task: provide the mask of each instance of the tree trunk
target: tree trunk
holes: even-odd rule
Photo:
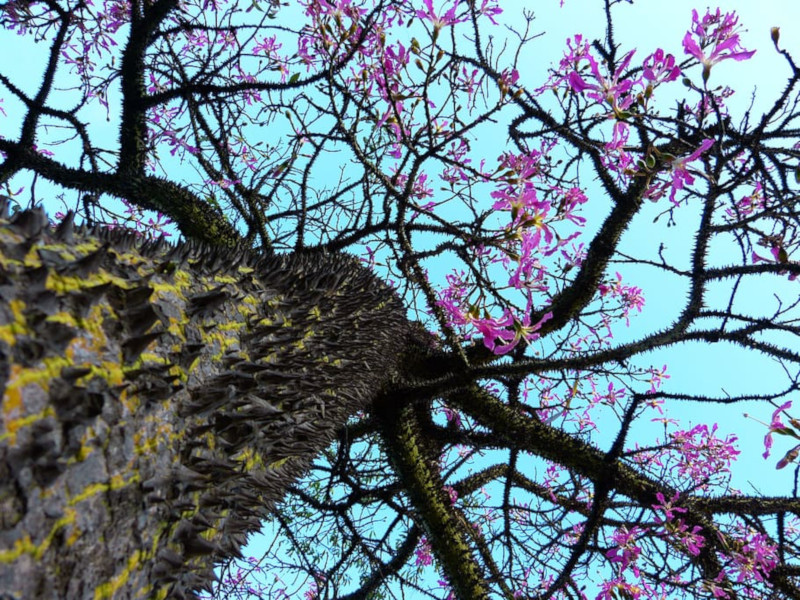
[[[408,330],[403,307],[396,295],[350,257],[337,255],[253,257],[244,251],[219,252],[195,245],[146,242],[122,231],[74,231],[69,221],[52,232],[42,211],[25,211],[9,221],[2,206],[0,212],[0,388],[4,398],[0,415],[0,590],[12,598],[185,598],[210,584],[215,561],[236,554],[250,532],[255,532],[293,482],[350,416],[367,405],[394,376]]]

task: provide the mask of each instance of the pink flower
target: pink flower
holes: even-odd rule
[[[442,27],[452,25],[464,21],[467,17],[456,17],[456,11],[460,0],[454,0],[453,6],[446,12],[442,15],[437,15],[434,10],[432,0],[423,0],[426,10],[420,10],[414,11],[417,17],[424,20],[430,20],[434,28],[434,38],[438,37],[438,32]]]
[[[692,185],[695,180],[692,174],[687,167],[688,164],[700,158],[700,156],[714,144],[714,139],[704,139],[699,148],[687,156],[674,159],[671,163],[672,180],[671,185],[670,201],[676,203],[675,197],[677,192],[682,189],[687,185]]]
[[[701,533],[702,529],[700,526],[694,526],[690,532],[688,526],[681,518],[674,525],[672,534],[682,542],[688,553],[694,556],[698,556],[702,548],[705,544],[705,540]]]
[[[586,218],[573,214],[575,210],[588,201],[588,196],[578,187],[574,187],[567,189],[555,187],[553,189],[561,195],[558,205],[558,214],[560,218],[569,220],[579,226],[585,225]]]
[[[621,112],[626,109],[632,104],[634,99],[630,96],[624,97],[633,87],[634,82],[630,80],[618,80],[628,66],[635,51],[630,51],[623,57],[614,74],[607,77],[601,73],[599,66],[589,52],[584,56],[589,62],[591,74],[597,83],[589,83],[575,71],[569,74],[567,80],[571,88],[578,93],[588,92],[587,96],[600,102],[607,102],[612,108],[616,117],[622,117]]]
[[[623,388],[619,388],[615,389],[613,382],[608,382],[607,393],[601,394],[595,390],[593,396],[593,401],[603,402],[611,406],[613,406],[624,399],[627,391]],[[595,388],[593,379],[591,382],[593,390]]]
[[[728,112],[725,104],[726,100],[735,93],[729,86],[720,86],[706,91],[695,105],[684,104],[684,110],[696,118],[699,124],[710,116],[714,116],[718,111],[721,116],[727,116]]]
[[[267,37],[265,36],[261,43],[257,43],[253,48],[253,53],[256,54],[262,53],[270,57],[272,57],[282,45],[276,41],[276,36]]]
[[[478,13],[487,17],[494,25],[498,25],[498,24],[493,17],[502,13],[502,9],[498,5],[498,0],[482,0],[480,8],[478,9]]]
[[[725,579],[726,575],[724,571],[721,571],[713,581],[707,580],[703,582],[703,587],[712,594],[712,598],[728,599],[730,596],[727,590],[717,584],[721,583]]]
[[[420,541],[415,551],[416,558],[415,562],[416,566],[428,566],[433,563],[432,550],[430,544],[424,536]]]
[[[606,555],[612,562],[620,565],[620,574],[631,565],[633,574],[637,577],[639,576],[639,571],[635,564],[638,558],[641,553],[641,549],[636,545],[636,540],[642,531],[638,526],[633,526],[629,531],[626,526],[622,526],[613,533],[612,538],[617,546],[606,552]]]
[[[693,28],[685,34],[683,41],[684,51],[699,60],[703,66],[703,81],[707,82],[713,65],[727,59],[739,61],[750,59],[756,51],[747,51],[740,46],[737,30],[738,18],[734,13],[726,13],[723,18],[718,8],[713,15],[708,9],[701,21],[696,10],[693,10]]]
[[[319,597],[319,586],[325,583],[325,575],[321,573],[317,573],[314,577],[314,579],[309,586],[308,590],[304,594],[304,600],[317,600]]]
[[[780,432],[788,429],[781,420],[781,413],[792,407],[792,401],[787,401],[787,402],[778,407],[772,414],[771,422],[769,426],[769,431],[764,439],[765,452],[763,454],[763,458],[767,458],[770,456],[771,448],[773,444],[772,435],[775,432]]]
[[[604,153],[601,159],[604,167],[616,174],[618,179],[621,180],[629,178],[630,174],[636,170],[633,168],[634,160],[632,154],[624,149],[629,137],[629,127],[627,123],[623,121],[616,121],[613,128],[611,141],[607,143],[604,148]]]
[[[733,569],[738,572],[737,581],[742,582],[753,579],[762,582],[766,581],[772,571],[777,565],[778,560],[776,546],[766,535],[750,530],[743,539],[736,540],[741,542],[741,550],[732,552],[731,557],[733,561]]]
[[[517,266],[511,273],[508,284],[516,289],[523,289],[544,291],[548,288],[545,279],[546,270],[539,259],[538,249],[540,238],[538,232],[532,233],[528,230],[522,230],[519,234],[519,246],[512,249],[518,253]],[[509,260],[503,260],[504,264],[512,262]]]
[[[783,458],[776,463],[776,469],[780,470],[784,468],[789,464],[795,461],[800,455],[800,445],[797,445],[790,450],[785,454]]]
[[[451,424],[459,430],[462,426],[462,422],[460,414],[456,411],[446,406],[442,409],[448,423]]]
[[[726,210],[726,215],[733,220],[743,219],[766,207],[766,201],[763,188],[761,182],[757,182],[752,193],[746,196],[742,197],[739,201],[735,202],[732,208]]]
[[[412,197],[418,199],[422,199],[433,196],[433,189],[427,186],[427,174],[420,174],[414,182],[412,188]],[[432,203],[425,204],[427,210],[436,205]]]
[[[468,289],[469,283],[465,280],[466,276],[463,270],[446,275],[446,279],[448,283],[448,287],[438,293],[439,297],[437,304],[444,309],[445,314],[452,326],[462,326],[473,323],[478,314],[477,309],[471,306],[468,300],[470,292]]]
[[[666,501],[665,497],[661,492],[657,492],[656,497],[659,503],[651,505],[655,511],[663,511],[665,518],[667,522],[671,521],[675,518],[673,513],[686,513],[688,509],[674,506],[672,505],[679,499],[680,495],[677,491],[670,501]],[[656,517],[657,522],[662,522],[660,517]]]
[[[477,329],[483,334],[485,346],[497,355],[507,354],[523,340],[527,343],[534,341],[540,337],[537,332],[545,322],[552,318],[552,312],[548,312],[536,323],[530,324],[530,302],[526,313],[521,322],[517,321],[507,308],[502,318],[496,319],[489,318],[476,321]]]
[[[455,596],[451,589],[450,590],[450,585],[448,581],[441,579],[438,582],[439,587],[446,589],[444,590],[449,590],[448,597],[447,595],[446,600],[455,600]]]
[[[650,377],[648,381],[651,385],[649,393],[654,394],[662,386],[663,380],[671,378],[667,373],[666,375],[667,366],[663,365],[661,369],[655,368],[650,368]]]
[[[519,78],[519,72],[515,69],[504,69],[497,81],[498,88],[500,89],[503,98],[511,89],[515,85]]]
[[[45,148],[41,148],[35,145],[34,146],[34,151],[35,151],[40,154],[47,157],[53,157],[54,153],[51,151]]]
[[[635,309],[640,313],[644,307],[645,301],[641,287],[622,285],[622,277],[620,273],[616,271],[616,282],[598,284],[598,290],[601,297],[607,296],[617,298],[621,302],[623,314],[626,320],[626,324],[630,325],[628,317],[631,309]]]
[[[577,34],[572,38],[567,40],[567,50],[560,61],[557,69],[553,71],[545,84],[535,90],[535,94],[540,94],[546,90],[555,89],[564,86],[571,87],[568,80],[570,75],[575,69],[578,62],[586,57],[590,52],[588,42],[584,41],[582,34]]]
[[[679,77],[681,73],[680,68],[676,66],[673,54],[665,54],[663,50],[659,48],[652,54],[647,57],[643,62],[643,76],[650,86],[654,87],[661,83],[673,81]]]
[[[620,578],[616,578],[612,580],[604,582],[598,595],[595,600],[617,600],[620,598],[628,598],[632,600],[637,600],[643,597],[642,594],[652,592],[651,587],[645,584],[642,586],[627,582]]]
[[[546,209],[550,205],[545,201],[540,201],[537,196],[537,190],[531,185],[523,185],[522,189],[518,190],[512,186],[505,186],[503,189],[491,192],[490,196],[497,200],[492,207],[495,210],[501,210],[510,209],[512,223],[516,223],[530,211],[538,212]]]
[[[717,478],[730,471],[730,465],[740,453],[735,446],[738,438],[734,435],[729,435],[724,439],[716,438],[716,431],[718,427],[715,423],[710,430],[706,425],[700,424],[688,431],[677,431],[670,434],[672,445],[678,453],[679,461],[677,468],[679,474],[683,477],[688,475],[698,486],[705,487],[710,479]]]

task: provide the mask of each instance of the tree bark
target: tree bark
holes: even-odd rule
[[[12,598],[188,598],[211,583],[214,562],[238,553],[248,534],[257,530],[287,489],[353,414],[364,408],[395,378],[408,333],[404,309],[396,294],[350,257],[335,255],[254,257],[244,250],[213,250],[207,246],[143,241],[124,231],[78,231],[68,221],[52,232],[42,211],[25,211],[9,219],[0,206],[0,389],[4,393],[0,415],[0,590]]]

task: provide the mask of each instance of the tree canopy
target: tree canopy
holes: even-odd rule
[[[222,0],[8,0],[0,3],[3,39],[37,56],[37,72],[24,77],[12,64],[0,64],[0,185],[16,206],[58,202],[88,224],[134,228],[144,237],[175,233],[225,252],[245,247],[255,254],[295,253],[312,262],[331,253],[352,253],[397,291],[417,329],[418,346],[398,366],[401,375],[349,419],[275,511],[265,552],[224,568],[216,596],[339,598],[800,598],[797,484],[800,424],[791,408],[800,375],[798,288],[800,233],[800,70],[775,27],[760,52],[771,52],[775,71],[785,82],[774,97],[760,97],[739,113],[730,108],[735,93],[718,74],[721,62],[733,68],[753,59],[754,45],[733,10],[694,10],[671,48],[627,47],[614,24],[632,2],[601,0],[605,34],[596,39],[578,32],[564,43],[561,62],[532,68],[542,44],[563,44],[540,34],[534,12],[493,0],[302,0],[295,4],[256,0],[248,5]],[[679,388],[653,354],[667,347],[686,352],[701,345],[710,370],[721,370],[725,347],[779,367],[753,391],[726,387],[713,393],[685,381]],[[764,465],[795,475],[791,494],[736,489],[737,437],[764,437]],[[691,418],[712,406],[720,425],[744,403],[755,416],[746,432]],[[667,308],[660,315],[647,312],[651,301]],[[559,11],[556,1],[535,10]]]

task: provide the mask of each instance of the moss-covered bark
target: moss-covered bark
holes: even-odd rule
[[[457,597],[461,599],[484,600],[489,597],[481,567],[474,555],[469,533],[470,527],[447,493],[440,472],[438,457],[433,448],[427,446],[419,430],[419,422],[413,406],[394,397],[392,402],[383,402],[375,410],[381,426],[385,448],[397,475],[403,481],[407,493],[429,542]]]
[[[340,256],[254,258],[243,251],[216,251],[200,246],[143,242],[124,232],[74,232],[68,223],[52,233],[42,212],[27,211],[9,220],[0,213],[0,516],[0,590],[14,598],[181,598],[208,584],[214,560],[237,553],[248,533],[257,529],[292,482],[352,413],[364,407],[391,378],[407,334],[404,310],[397,297],[351,258]]]

